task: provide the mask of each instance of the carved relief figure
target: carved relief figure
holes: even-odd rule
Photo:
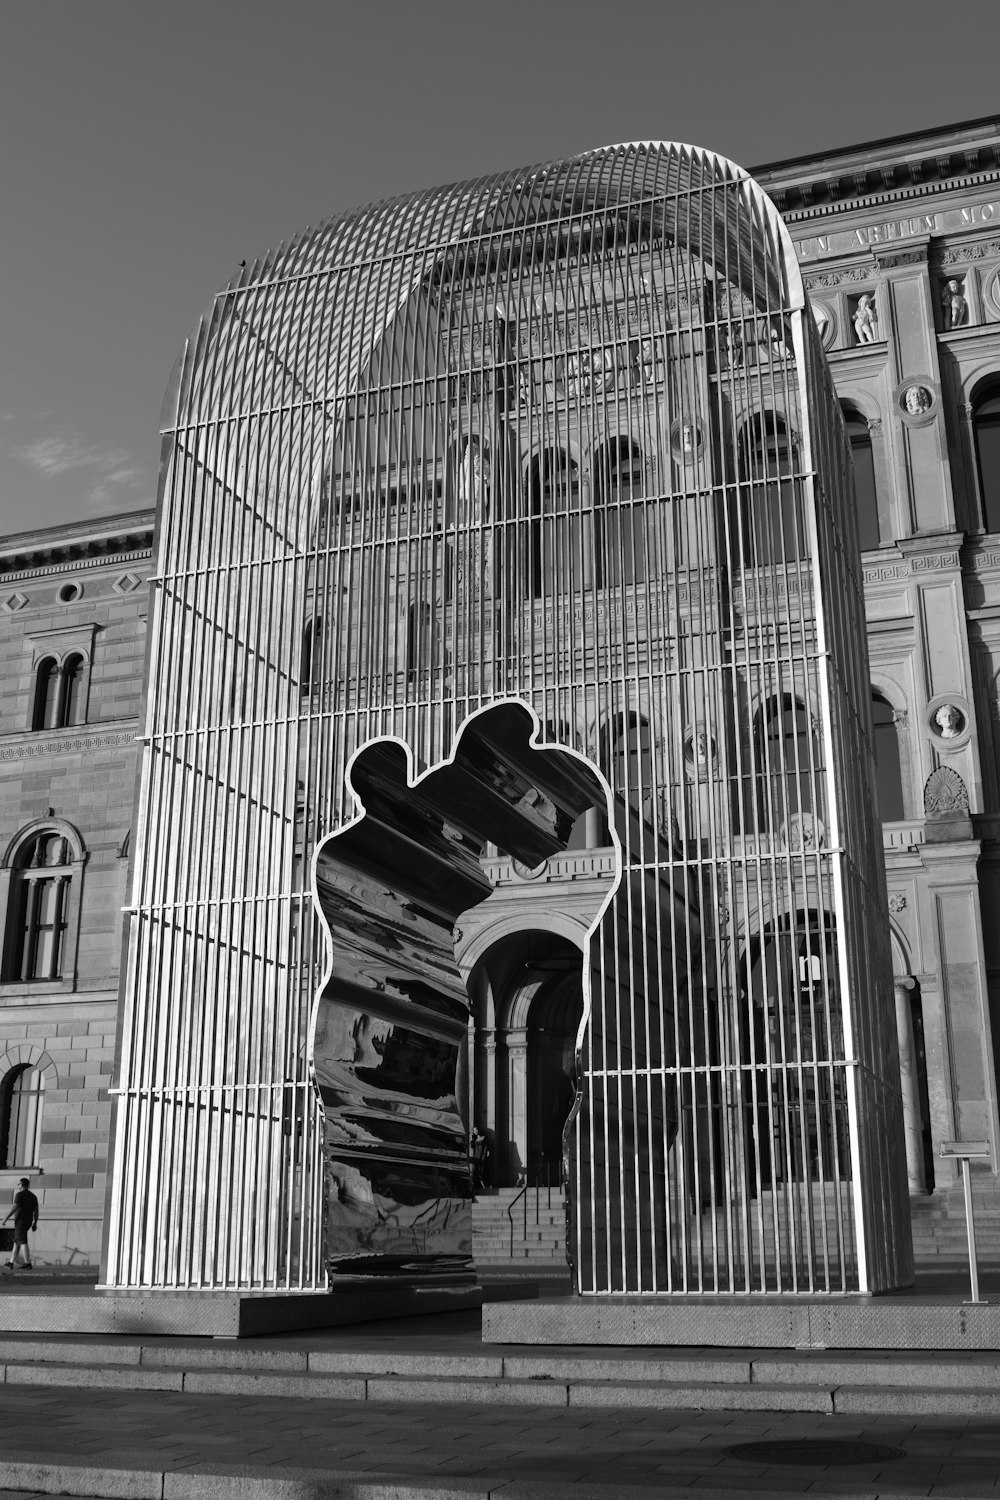
[[[822,824],[818,823],[810,812],[795,815],[789,819],[783,833],[786,845],[789,850],[811,852],[823,846],[825,831]]]
[[[467,517],[471,512],[471,508],[480,500],[483,489],[483,466],[479,438],[473,434],[467,441],[459,470],[458,488],[462,517]]]
[[[956,279],[949,279],[941,291],[941,297],[944,329],[949,330],[962,326],[968,321],[968,303],[963,294],[962,283]]]
[[[924,386],[915,384],[907,388],[904,397],[904,401],[907,412],[914,416],[922,415],[930,409],[933,399],[930,391]]]
[[[924,810],[926,818],[946,820],[952,818],[969,816],[969,800],[968,791],[962,778],[950,767],[941,767],[932,773],[925,784],[924,793]]]
[[[708,767],[714,760],[714,745],[706,730],[702,729],[696,734],[694,744],[696,764],[700,767]]]
[[[963,733],[965,726],[965,716],[955,704],[947,703],[938,708],[934,715],[934,722],[940,733],[940,737],[945,740],[951,740],[957,738]]]
[[[857,308],[853,316],[853,320],[857,339],[859,343],[874,343],[878,338],[877,321],[873,296],[869,294],[862,294],[859,300]]]

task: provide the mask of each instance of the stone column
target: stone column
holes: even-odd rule
[[[508,1056],[508,1126],[509,1158],[511,1174],[515,1179],[526,1173],[528,1164],[527,1141],[527,1028],[518,1028],[508,1031],[505,1037]]]
[[[911,995],[916,982],[910,976],[894,979],[894,986],[908,1186],[911,1196],[926,1193],[919,1084],[912,1016]]]
[[[467,1031],[465,1055],[465,1099],[459,1098],[460,1112],[464,1111],[467,1128],[470,1134],[473,1127],[478,1124],[477,1114],[478,1110],[478,1088],[476,1046],[476,1030],[474,1016],[470,1013],[467,1023]]]
[[[482,1095],[477,1091],[477,1106],[479,1117],[476,1122],[485,1131],[492,1131],[494,1143],[499,1137],[499,1124],[497,1117],[496,1036],[492,1029],[481,1028],[478,1034],[481,1041],[483,1054]]]

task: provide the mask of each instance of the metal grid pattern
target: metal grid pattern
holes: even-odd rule
[[[620,850],[619,882],[585,955],[577,1105],[566,1136],[573,1267],[581,1293],[883,1289],[909,1280],[910,1261],[884,892],[874,818],[865,639],[847,453],[837,408],[788,237],[768,200],[738,168],[701,150],[656,144],[621,147],[391,202],[321,226],[249,267],[218,299],[179,361],[168,412],[145,740],[123,1005],[106,1275],[109,1285],[304,1288],[324,1285],[324,1234],[339,1212],[324,1196],[324,1112],[311,1063],[312,1027],[330,953],[309,881],[316,847],[359,811],[345,779],[352,756],[378,737],[398,737],[421,772],[448,759],[470,714],[515,699],[531,707],[541,727],[535,743],[575,750],[600,772],[609,802],[583,821],[590,841]]]

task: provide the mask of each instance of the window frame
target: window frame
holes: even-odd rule
[[[88,722],[94,639],[97,625],[90,623],[83,625],[73,625],[35,633],[27,637],[33,648],[31,667],[32,685],[29,701],[29,727],[32,732],[44,733],[84,727]],[[55,692],[50,706],[48,690],[42,697],[42,672],[52,663],[56,678]]]
[[[8,846],[0,868],[0,997],[20,997],[40,993],[69,993],[77,988],[80,918],[85,867],[88,855],[78,830],[65,820],[41,818],[21,829]],[[58,910],[61,933],[58,974],[48,977],[22,977],[24,965],[24,935],[31,930],[25,926],[23,902],[31,898],[31,887],[50,879],[59,881]],[[67,858],[60,865],[26,866],[21,863],[26,850],[44,835],[65,840]],[[45,875],[47,869],[59,874]]]
[[[797,437],[785,411],[776,405],[747,413],[737,433],[736,456],[739,501],[735,535],[739,537],[740,568],[763,568],[798,569],[809,562],[810,538],[804,498]]]
[[[648,542],[645,504],[635,505],[635,501],[647,501],[647,461],[640,444],[628,434],[609,439],[594,450],[591,460],[591,506],[593,537],[593,582],[596,589],[629,588],[646,582]]]
[[[856,479],[858,468],[856,453],[860,447],[867,451],[871,480],[871,502],[866,513],[869,531],[874,530],[875,540],[867,545],[864,533],[863,515],[856,481],[854,487],[855,512],[861,553],[877,550],[884,544],[884,531],[880,500],[880,488],[874,441],[871,422],[864,412],[849,399],[839,401]]]
[[[0,1171],[38,1171],[41,1161],[42,1130],[46,1084],[45,1069],[39,1061],[19,1061],[7,1070],[0,1079]],[[20,1122],[14,1119],[15,1098],[33,1100],[34,1116],[31,1125],[33,1139],[31,1153],[25,1156],[11,1155],[11,1135],[15,1135],[15,1148]],[[27,1093],[17,1087],[26,1074],[37,1073],[38,1085]]]

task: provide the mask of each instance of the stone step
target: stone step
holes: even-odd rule
[[[696,1351],[621,1351],[585,1356],[548,1351],[508,1354],[437,1354],[393,1351],[282,1348],[269,1339],[259,1347],[148,1345],[118,1339],[111,1345],[60,1339],[7,1340],[0,1342],[3,1377],[6,1384],[115,1390],[146,1390],[368,1402],[467,1402],[487,1405],[784,1411],[867,1414],[1000,1416],[1000,1354],[918,1358],[883,1353],[830,1355]]]

